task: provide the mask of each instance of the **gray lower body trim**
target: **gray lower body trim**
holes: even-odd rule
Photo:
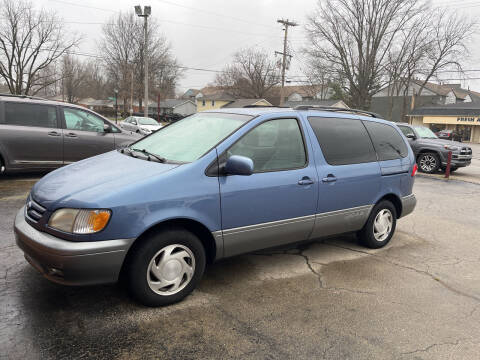
[[[316,238],[354,231],[360,230],[365,225],[373,205],[366,205],[352,208],[317,214],[316,216],[315,223],[311,238]]]
[[[414,209],[416,205],[416,198],[413,193],[409,195],[401,198],[402,206],[402,212],[400,217],[403,217],[411,213]]]
[[[69,285],[87,285],[113,282],[117,280],[127,252],[135,239],[122,239],[86,242],[75,242],[63,240],[49,234],[38,231],[26,222],[24,216],[24,207],[17,214],[15,221],[14,230],[17,244],[24,253],[27,260],[48,279],[54,282]]]
[[[315,221],[315,214],[301,217],[276,221],[223,230],[224,248],[224,256],[227,257],[266,248],[277,246],[302,240],[308,239]]]
[[[224,257],[224,244],[223,235],[221,230],[217,230],[219,231],[212,232],[212,237],[213,235],[216,246],[216,252],[215,261]]]

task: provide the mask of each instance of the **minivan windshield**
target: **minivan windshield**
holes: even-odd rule
[[[414,126],[415,130],[420,138],[431,138],[436,139],[437,137],[429,128],[421,126]]]
[[[180,162],[191,162],[196,160],[202,156],[221,141],[241,126],[252,118],[252,116],[235,114],[221,113],[197,113],[163,128],[151,135],[137,142],[130,147],[133,149],[144,151],[143,150],[166,159],[167,161]]]
[[[138,121],[140,125],[159,125],[158,122],[151,118],[143,117],[139,117],[141,118],[137,118]]]

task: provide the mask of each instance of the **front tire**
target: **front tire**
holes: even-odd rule
[[[169,228],[147,237],[138,246],[133,249],[126,268],[126,279],[129,292],[133,298],[144,305],[154,307],[168,305],[180,301],[192,292],[202,277],[205,268],[206,260],[205,250],[200,240],[193,233],[181,228]]]
[[[432,174],[437,172],[440,166],[440,162],[439,158],[437,154],[432,152],[426,152],[428,153],[424,153],[420,154],[417,160],[417,164],[420,171],[426,173]]]
[[[374,206],[364,227],[358,233],[359,241],[365,246],[369,248],[375,249],[383,247],[390,241],[394,233],[396,226],[397,213],[394,205],[389,200],[384,200]]]

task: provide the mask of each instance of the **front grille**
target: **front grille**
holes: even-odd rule
[[[462,147],[460,151],[460,155],[472,155],[472,149],[469,147]]]
[[[34,222],[38,222],[43,216],[46,210],[46,208],[41,205],[37,202],[33,200],[33,199],[30,195],[27,200],[26,207],[26,214],[29,219]]]

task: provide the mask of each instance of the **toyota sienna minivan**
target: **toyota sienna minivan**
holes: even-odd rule
[[[207,263],[260,249],[355,231],[361,243],[370,248],[384,247],[393,236],[397,220],[413,211],[417,201],[412,193],[416,166],[414,156],[405,138],[395,125],[364,111],[332,108],[297,107],[293,109],[281,108],[250,108],[215,110],[194,114],[124,148],[86,159],[51,172],[34,185],[24,207],[16,215],[14,229],[18,246],[23,250],[26,260],[49,280],[66,285],[85,285],[114,282],[121,278],[135,299],[148,306],[166,305],[181,300],[193,290],[200,281]]]

